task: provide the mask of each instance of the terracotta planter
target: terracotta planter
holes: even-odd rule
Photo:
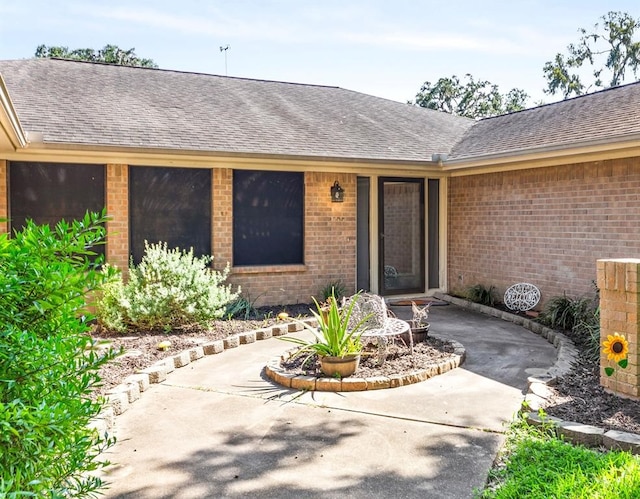
[[[348,355],[344,357],[322,356],[320,358],[321,371],[328,377],[335,377],[344,378],[353,375],[359,366],[360,354],[356,354],[352,355]]]

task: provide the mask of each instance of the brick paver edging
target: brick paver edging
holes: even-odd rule
[[[160,383],[166,379],[168,375],[176,369],[184,367],[205,356],[219,354],[229,349],[256,342],[300,331],[305,327],[300,322],[291,322],[278,324],[238,334],[219,340],[212,341],[186,350],[160,360],[136,373],[125,378],[123,382],[109,390],[105,395],[107,403],[103,411],[94,418],[89,426],[96,429],[100,434],[108,434],[112,432],[115,426],[115,417],[126,411],[132,403],[140,399],[142,393],[149,389],[152,384]],[[308,318],[301,321],[314,327],[318,325],[315,318]]]
[[[440,300],[452,303],[458,306],[518,324],[535,333],[540,335],[557,348],[557,359],[553,366],[545,373],[528,377],[528,391],[523,402],[522,409],[526,414],[529,424],[540,425],[545,422],[554,426],[557,434],[569,442],[590,447],[604,447],[608,449],[616,449],[625,450],[635,454],[640,454],[640,435],[613,430],[608,431],[599,427],[563,420],[550,416],[541,416],[539,412],[548,396],[548,388],[557,382],[557,378],[569,372],[573,363],[576,361],[578,352],[573,342],[564,335],[539,323],[518,315],[510,313],[442,293],[436,293],[435,296]]]
[[[265,374],[273,381],[285,387],[298,390],[313,391],[347,392],[395,388],[421,382],[438,375],[459,367],[464,361],[466,354],[464,346],[456,341],[431,335],[441,340],[453,344],[454,351],[451,357],[423,368],[408,373],[389,376],[381,376],[361,378],[355,377],[348,377],[340,379],[291,374],[281,367],[281,362],[290,356],[295,349],[290,350],[281,356],[273,357],[265,367]]]

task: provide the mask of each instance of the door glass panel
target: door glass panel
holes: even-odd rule
[[[439,246],[439,233],[440,227],[439,223],[440,213],[439,209],[440,199],[439,195],[440,183],[439,179],[428,179],[427,207],[428,219],[428,257],[427,261],[428,275],[428,288],[440,288],[440,268],[439,261],[440,257]]]
[[[370,291],[370,215],[370,201],[369,197],[370,187],[370,179],[367,177],[358,177],[357,180],[357,290]]]
[[[397,179],[381,178],[379,191],[381,196],[381,254],[382,269],[380,273],[382,282],[380,288],[383,294],[395,294],[419,292],[423,292],[425,285],[424,260],[424,181],[420,179]]]

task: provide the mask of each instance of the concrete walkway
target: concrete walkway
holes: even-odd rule
[[[207,357],[171,373],[165,382],[151,387],[128,411],[116,418],[117,445],[110,450],[108,457],[113,464],[104,478],[111,483],[106,498],[205,498],[216,497],[333,498],[468,498],[483,485],[504,438],[505,422],[510,421],[522,402],[527,385],[527,376],[550,368],[556,360],[556,350],[541,337],[517,325],[449,305],[432,307],[430,317],[431,331],[443,337],[455,339],[464,345],[468,356],[461,367],[421,383],[393,389],[344,393],[317,392],[303,393],[284,389],[263,378],[260,373],[267,360],[291,346],[273,338]],[[401,318],[410,312],[410,307],[393,308]]]

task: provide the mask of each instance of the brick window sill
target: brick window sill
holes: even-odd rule
[[[231,268],[231,274],[261,274],[284,273],[299,273],[307,271],[307,266],[303,264],[296,264],[292,265],[267,265],[245,266],[235,266]]]

